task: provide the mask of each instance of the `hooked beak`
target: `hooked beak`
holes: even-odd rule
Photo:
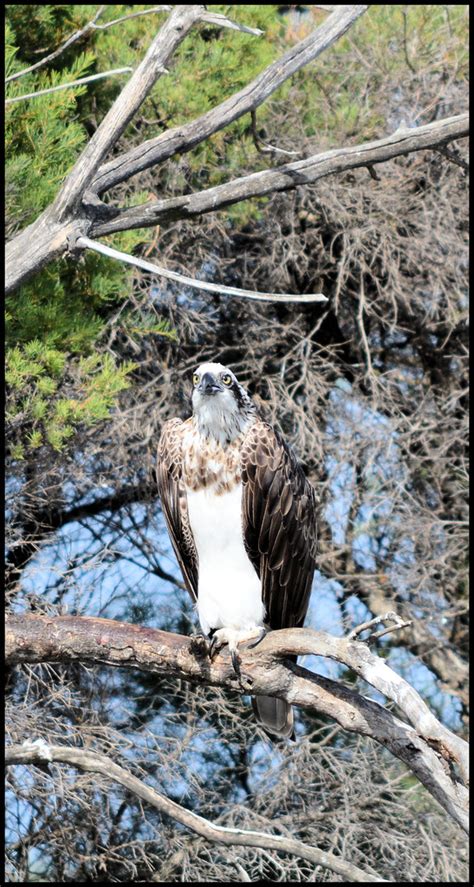
[[[209,373],[205,373],[202,378],[200,383],[198,389],[202,394],[209,395],[214,395],[222,390],[222,388],[215,378]]]

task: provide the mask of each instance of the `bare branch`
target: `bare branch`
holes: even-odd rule
[[[469,164],[460,156],[458,151],[452,150],[442,147],[435,150],[451,162],[457,165],[463,169],[468,172],[469,170]]]
[[[239,201],[262,196],[278,191],[290,190],[302,185],[311,184],[329,175],[342,173],[348,170],[388,161],[396,157],[433,147],[469,135],[469,116],[467,113],[433,122],[413,130],[400,130],[382,139],[349,147],[332,150],[274,168],[252,174],[198,193],[149,203],[120,212],[110,220],[93,224],[91,233],[95,237],[132,228],[152,226],[167,221],[191,217],[222,209]]]
[[[348,635],[348,640],[353,640],[364,631],[373,626],[382,622],[392,621],[396,624],[396,628],[400,628],[404,627],[406,623],[401,620],[397,613],[393,611],[390,611],[383,615],[375,617],[362,623],[354,628]]]
[[[112,185],[172,155],[191,148],[262,102],[290,76],[338,39],[365,10],[366,6],[340,7],[317,32],[290,49],[283,57],[270,66],[242,91],[190,124],[170,131],[111,162],[114,172],[104,180],[102,173],[108,173],[111,164],[104,165],[99,183],[94,181],[94,175],[107,154],[112,148],[162,72],[166,70],[164,65],[205,9],[201,6],[176,6],[152,43],[145,57],[127,83],[66,179],[55,201],[30,225],[14,237],[7,245],[5,291],[10,293],[52,260],[64,254],[71,241],[79,235],[91,233],[91,219],[109,217],[111,209],[102,207],[96,195]],[[125,176],[121,167],[126,163]]]
[[[149,9],[143,10],[129,14],[105,23],[101,25],[93,24],[94,30],[105,30],[121,22],[141,16],[162,12],[170,12],[172,8],[170,5],[161,5]]]
[[[241,289],[203,281],[196,280],[168,270],[147,261],[122,252],[92,240],[84,236],[80,236],[73,246],[92,249],[97,252],[138,267],[157,275],[200,290],[213,293],[247,298],[259,301],[290,302],[304,303],[313,302],[325,302],[329,300],[321,293],[315,294],[269,294]]]
[[[54,51],[46,57],[31,66],[13,74],[5,78],[6,84],[36,70],[52,61],[60,55],[66,49],[84,36],[97,25],[95,24],[107,5],[100,5],[93,19],[86,24],[82,29],[76,31],[62,44]]]
[[[115,69],[92,75],[73,81],[53,87],[26,94],[8,99],[5,99],[5,105],[9,105],[20,101],[37,97],[81,85],[110,76],[126,73],[130,73],[133,69],[128,66],[123,68]]]
[[[161,74],[166,68],[167,62],[199,17],[203,7],[195,5],[185,6],[177,5],[152,42],[145,56],[103,120],[68,176],[53,206],[53,211],[60,220],[76,206],[101,162],[123,132]]]
[[[467,773],[466,743],[438,722],[416,692],[363,644],[308,629],[288,629],[269,633],[255,650],[240,649],[242,672],[250,677],[254,695],[272,695],[330,716],[347,730],[370,736],[405,763],[441,805],[463,829],[468,830],[467,789],[451,774],[449,764],[457,764],[463,776]],[[85,617],[48,617],[29,615],[9,617],[6,627],[7,662],[86,661],[167,674],[209,685],[230,687],[241,693],[247,693],[234,673],[227,650],[211,662],[206,641],[104,619]],[[416,728],[404,723],[383,707],[340,684],[293,665],[281,663],[282,656],[308,653],[330,657],[346,664],[379,690],[397,703]]]
[[[302,152],[294,151],[290,151],[275,147],[269,144],[263,143],[258,134],[257,127],[256,110],[251,110],[251,124],[253,141],[258,152],[264,154],[273,154],[278,153],[286,155],[298,156]]]
[[[242,24],[234,22],[223,15],[217,13],[213,13],[206,11],[200,15],[200,21],[222,27],[240,31],[246,33],[256,36],[261,36],[264,32],[263,30],[256,28],[251,28]]]
[[[350,881],[361,882],[386,882],[379,875],[367,873],[338,856],[307,845],[300,841],[281,835],[272,835],[261,832],[216,825],[203,817],[188,810],[147,785],[108,757],[93,752],[89,750],[28,741],[20,745],[9,746],[5,750],[5,760],[8,765],[51,762],[62,762],[89,772],[98,773],[120,784],[129,791],[176,821],[208,840],[225,845],[233,845],[271,849],[294,855],[341,875]]]
[[[91,185],[91,189],[99,194],[139,172],[163,161],[173,155],[186,152],[235,120],[259,106],[283,83],[296,72],[313,60],[342,36],[366,10],[368,6],[341,6],[320,26],[306,38],[294,46],[261,73],[251,83],[199,118],[183,126],[176,127],[116,158],[101,167]]]

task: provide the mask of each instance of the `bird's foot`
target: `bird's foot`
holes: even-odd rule
[[[224,628],[213,631],[211,642],[209,648],[209,658],[212,660],[223,646],[228,645],[232,664],[235,673],[243,689],[250,689],[253,683],[252,677],[242,671],[240,657],[238,651],[238,644],[255,638],[256,633],[258,637],[251,646],[258,644],[263,637],[262,629],[253,629],[249,631]]]

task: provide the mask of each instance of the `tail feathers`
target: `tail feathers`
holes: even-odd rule
[[[293,712],[292,707],[289,703],[282,699],[266,696],[257,696],[252,698],[252,706],[257,719],[265,731],[273,737],[294,739],[293,720]]]

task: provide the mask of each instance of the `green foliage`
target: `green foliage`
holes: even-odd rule
[[[68,376],[68,362],[66,353],[33,339],[23,346],[17,346],[7,351],[6,362],[7,400],[6,421],[11,430],[10,453],[13,459],[23,459],[28,450],[35,450],[48,443],[56,451],[62,450],[67,439],[71,437],[78,424],[89,426],[108,417],[119,393],[129,386],[128,374],[134,369],[134,364],[127,362],[118,367],[110,355],[93,354],[72,364],[73,377]],[[20,427],[22,433],[15,432],[16,424]]]
[[[8,420],[13,431],[10,451],[17,460],[47,444],[60,451],[77,427],[106,419],[119,394],[127,386],[132,364],[115,365],[110,356],[97,354],[97,342],[106,324],[127,297],[131,288],[132,270],[104,257],[88,253],[79,262],[65,259],[52,263],[6,300]],[[89,138],[90,99],[95,89],[82,86],[6,105],[6,214],[9,237],[33,221],[54,200],[61,184]],[[91,19],[91,6],[9,6],[7,12],[5,43],[7,76],[24,69],[55,48]],[[92,40],[87,48],[80,42],[45,67],[7,83],[8,99],[75,80],[98,69]],[[173,336],[169,326],[147,316],[141,319],[135,311],[133,332],[136,339],[153,332]],[[130,252],[150,234],[132,230],[114,238],[114,246]],[[104,116],[113,98],[106,93],[102,107],[95,112]],[[118,28],[114,39],[121,45],[124,39]],[[59,396],[58,391],[71,388],[70,397]],[[139,202],[143,195],[133,195],[127,203]],[[105,58],[100,59],[101,71],[110,66]],[[123,7],[116,7],[116,16],[123,15]]]
[[[325,140],[335,147],[354,132],[359,142],[387,134],[387,107],[394,82],[398,83],[399,98],[413,109],[417,106],[407,91],[408,83],[422,90],[426,78],[445,76],[454,69],[468,79],[468,50],[465,35],[468,26],[465,6],[395,5],[373,5],[354,25],[346,35],[332,46],[330,51],[298,73],[294,79],[298,84],[298,105],[306,136],[324,134]],[[308,20],[307,31],[313,28],[320,13],[315,9]],[[275,93],[276,101],[281,100],[281,95]],[[284,123],[282,132],[287,132]]]

